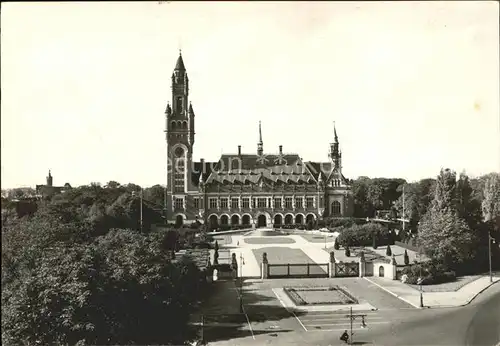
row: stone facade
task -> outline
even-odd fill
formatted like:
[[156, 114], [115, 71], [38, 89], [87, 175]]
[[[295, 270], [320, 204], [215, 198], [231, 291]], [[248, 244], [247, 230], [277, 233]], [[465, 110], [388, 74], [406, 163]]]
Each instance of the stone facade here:
[[338, 137], [334, 128], [334, 141], [330, 145], [329, 162], [316, 162], [304, 161], [297, 153], [284, 153], [281, 145], [277, 153], [264, 153], [261, 126], [259, 122], [259, 140], [255, 154], [242, 154], [240, 145], [236, 154], [223, 154], [218, 162], [193, 162], [193, 152], [195, 137], [195, 114], [192, 106], [188, 99], [189, 94], [188, 79], [182, 56], [180, 54], [172, 76], [172, 104], [168, 104], [165, 112], [166, 118], [165, 132], [168, 152], [167, 217], [170, 222], [190, 222], [196, 220], [214, 225], [229, 225], [270, 226], [274, 224], [304, 224], [311, 220], [329, 216], [343, 217], [353, 215], [353, 197], [349, 182], [342, 174], [341, 159]]

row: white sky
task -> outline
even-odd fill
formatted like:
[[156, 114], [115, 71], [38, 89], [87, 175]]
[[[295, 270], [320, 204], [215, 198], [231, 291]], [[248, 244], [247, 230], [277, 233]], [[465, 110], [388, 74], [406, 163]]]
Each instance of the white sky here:
[[373, 177], [400, 177], [412, 180], [436, 176], [442, 166], [476, 175], [500, 170], [499, 65], [499, 7], [497, 1], [477, 2], [399, 2], [217, 3], [117, 3], [3, 3], [1, 14], [1, 169], [2, 187], [31, 186], [44, 183], [48, 168], [52, 169], [55, 186], [69, 182], [74, 186], [97, 181], [104, 183], [110, 180], [147, 186], [166, 182], [166, 147], [164, 133], [164, 108], [171, 98], [170, 77], [181, 46], [190, 81], [190, 97], [196, 114], [194, 159], [217, 160], [222, 152], [234, 153], [241, 144], [243, 152], [256, 152], [258, 121], [262, 119], [264, 151], [277, 152], [281, 143], [285, 152], [298, 152], [305, 160], [326, 161], [335, 119], [343, 153], [344, 175], [352, 179], [362, 174]]

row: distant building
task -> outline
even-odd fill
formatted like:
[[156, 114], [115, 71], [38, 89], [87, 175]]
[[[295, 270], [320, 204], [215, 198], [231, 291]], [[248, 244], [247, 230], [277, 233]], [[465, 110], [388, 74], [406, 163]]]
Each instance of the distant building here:
[[72, 188], [70, 184], [65, 182], [64, 186], [53, 186], [53, 178], [51, 174], [51, 173], [50, 169], [46, 178], [46, 184], [44, 185], [36, 185], [36, 193], [38, 197], [50, 197], [56, 194], [62, 193]]
[[[166, 108], [166, 126], [165, 130], [169, 163], [167, 189], [168, 199], [167, 220], [179, 223], [196, 220], [205, 221], [214, 228], [220, 225], [246, 225], [260, 227], [287, 224], [302, 224], [325, 217], [336, 217], [353, 216], [353, 197], [349, 180], [343, 177], [338, 137], [334, 128], [334, 141], [330, 145], [328, 162], [306, 162], [296, 153], [284, 153], [280, 145], [278, 153], [264, 153], [261, 126], [259, 122], [259, 140], [256, 153], [242, 153], [240, 145], [236, 154], [223, 154], [217, 162], [193, 162], [193, 151], [195, 139], [195, 116], [193, 108], [188, 99], [189, 89], [188, 78], [181, 54], [178, 59], [172, 75], [172, 107], [169, 103]], [[229, 126], [229, 120], [224, 126]]]

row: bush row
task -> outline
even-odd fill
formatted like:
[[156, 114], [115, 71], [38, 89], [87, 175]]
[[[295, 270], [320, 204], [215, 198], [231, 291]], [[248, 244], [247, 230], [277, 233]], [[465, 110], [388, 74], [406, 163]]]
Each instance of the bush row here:
[[425, 263], [419, 264], [414, 264], [410, 266], [405, 267], [402, 271], [402, 275], [407, 275], [406, 284], [417, 284], [418, 279], [422, 274], [422, 285], [430, 285], [443, 283], [450, 282], [456, 280], [456, 273], [453, 271], [447, 270], [447, 268], [441, 264], [434, 262], [430, 261]]
[[372, 246], [375, 239], [377, 246], [382, 246], [392, 244], [394, 244], [394, 233], [389, 232], [389, 230], [379, 224], [373, 223], [367, 223], [363, 225], [354, 225], [350, 227], [342, 229], [338, 238], [339, 244], [343, 246]]

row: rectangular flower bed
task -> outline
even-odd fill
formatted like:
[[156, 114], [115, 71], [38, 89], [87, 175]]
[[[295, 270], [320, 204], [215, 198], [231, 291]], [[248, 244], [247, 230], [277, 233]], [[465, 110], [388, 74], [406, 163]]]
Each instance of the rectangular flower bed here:
[[358, 304], [357, 298], [355, 298], [345, 290], [337, 286], [333, 286], [329, 287], [323, 287], [301, 288], [285, 287], [284, 291], [293, 302], [298, 306], [309, 305], [343, 305]]

